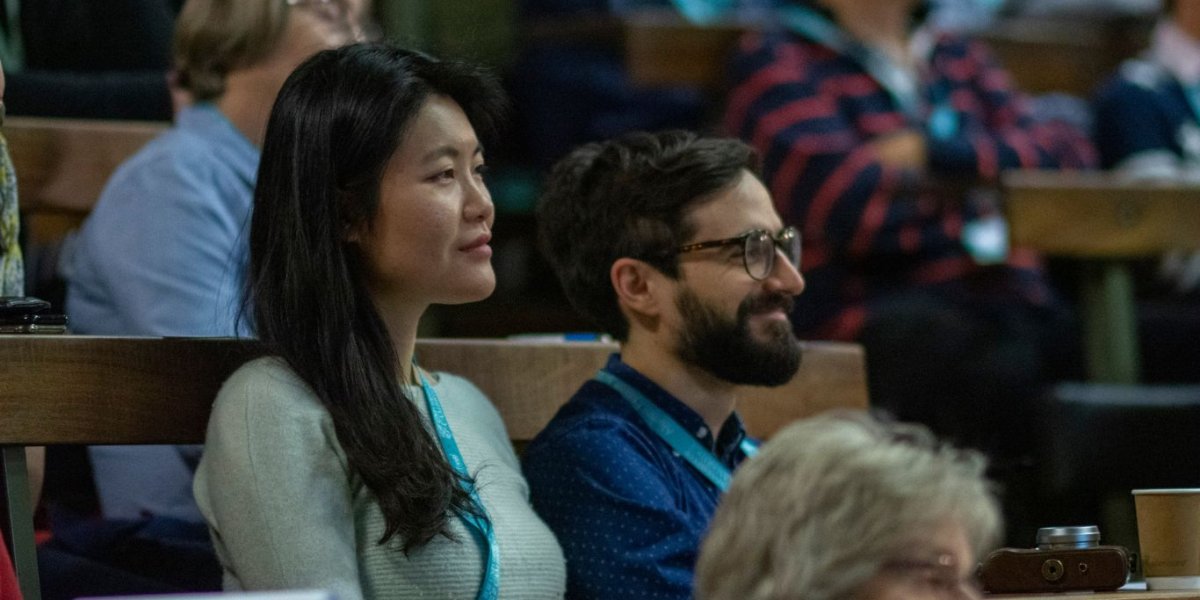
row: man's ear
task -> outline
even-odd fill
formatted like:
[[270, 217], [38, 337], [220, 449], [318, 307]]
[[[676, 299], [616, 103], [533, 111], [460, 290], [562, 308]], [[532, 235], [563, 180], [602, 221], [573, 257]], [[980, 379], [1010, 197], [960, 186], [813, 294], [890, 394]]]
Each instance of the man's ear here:
[[639, 316], [648, 317], [655, 317], [659, 314], [662, 291], [665, 275], [644, 261], [625, 257], [615, 260], [610, 269], [610, 279], [618, 300], [619, 305]]

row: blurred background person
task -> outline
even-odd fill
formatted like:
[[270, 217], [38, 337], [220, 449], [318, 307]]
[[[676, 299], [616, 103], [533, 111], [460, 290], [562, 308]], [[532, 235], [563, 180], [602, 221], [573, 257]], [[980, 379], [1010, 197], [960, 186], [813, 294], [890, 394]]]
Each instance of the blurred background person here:
[[980, 454], [941, 444], [922, 426], [882, 423], [864, 414], [833, 413], [806, 419], [782, 430], [738, 470], [717, 511], [702, 548], [697, 568], [696, 596], [698, 600], [845, 600], [922, 600], [979, 598], [975, 583], [976, 558], [989, 551], [998, 540], [1001, 528], [998, 506], [983, 475], [985, 459]]
[[[1096, 141], [1104, 167], [1128, 179], [1200, 183], [1200, 0], [1167, 0], [1145, 53], [1122, 64], [1117, 73], [1098, 91], [1094, 100]], [[1194, 369], [1198, 355], [1195, 342], [1200, 333], [1200, 254], [1182, 251], [1170, 252], [1158, 265], [1138, 265], [1143, 293], [1138, 304], [1141, 345], [1148, 380], [1173, 383], [1200, 381]]]
[[[346, 4], [338, 0], [188, 0], [176, 24], [174, 59], [178, 83], [194, 102], [181, 110], [173, 127], [147, 145], [117, 170], [75, 239], [63, 251], [62, 271], [68, 282], [66, 309], [76, 333], [97, 335], [230, 336], [246, 331], [235, 323], [246, 261], [246, 232], [262, 140], [274, 98], [285, 79], [300, 62], [320, 50], [345, 44], [354, 38]], [[200, 455], [199, 447], [96, 447], [90, 453], [102, 515], [123, 532], [117, 541], [140, 535], [154, 541], [183, 540], [194, 555], [207, 557], [208, 571], [184, 565], [176, 572], [186, 589], [201, 583], [215, 588], [219, 578], [205, 527], [191, 493], [192, 474]], [[87, 539], [109, 549], [120, 546], [103, 535], [90, 534]], [[81, 543], [86, 554], [109, 556], [110, 552]], [[195, 581], [199, 572], [207, 573], [207, 583]], [[148, 553], [161, 557], [163, 553], [154, 546]], [[134, 567], [150, 560], [130, 560]]]
[[[14, 168], [8, 150], [7, 139], [0, 133], [0, 296], [24, 296], [24, 269], [19, 232], [19, 206]], [[4, 97], [6, 81], [2, 68], [0, 68], [0, 126], [2, 126], [5, 113]]]
[[[22, 296], [24, 283], [19, 235], [18, 206], [15, 175], [9, 155], [6, 138], [0, 133], [0, 296]], [[0, 535], [0, 598], [20, 600], [21, 596], [7, 549], [7, 542]], [[41, 463], [39, 458], [28, 463], [33, 476], [35, 472], [39, 481], [31, 481], [31, 487], [35, 492], [40, 489]], [[4, 107], [5, 77], [0, 67], [0, 127], [3, 123]]]
[[[1162, 18], [1154, 30], [1150, 46], [1142, 57], [1126, 62], [1115, 77], [1098, 92], [1095, 105], [1097, 124], [1095, 136], [1104, 167], [1114, 169], [1123, 176], [1141, 179], [1171, 179], [1181, 181], [1200, 182], [1200, 3], [1195, 0], [1167, 0]], [[1178, 253], [1169, 257], [1163, 264], [1163, 275], [1175, 283], [1178, 291], [1186, 293], [1200, 286], [1200, 256]]]
[[1169, 0], [1152, 35], [1150, 46], [1142, 56], [1124, 63], [1117, 74], [1097, 93], [1096, 104], [1097, 128], [1095, 135], [1103, 166], [1134, 178], [1156, 178], [1200, 181], [1200, 38], [1200, 3], [1196, 0]]
[[990, 452], [1001, 466], [1018, 464], [1029, 450], [1028, 422], [1047, 382], [1076, 374], [1081, 353], [1071, 314], [1050, 287], [1034, 252], [1008, 248], [1006, 227], [993, 189], [1002, 170], [1014, 168], [1085, 168], [1094, 165], [1094, 151], [1085, 133], [1065, 122], [1035, 120], [1025, 99], [983, 45], [951, 34], [938, 34], [926, 25], [931, 4], [918, 0], [794, 0], [778, 10], [785, 31], [753, 35], [743, 41], [732, 67], [734, 84], [724, 113], [727, 130], [752, 143], [764, 157], [764, 176], [785, 220], [802, 228], [808, 291], [797, 300], [793, 317], [800, 337], [860, 341], [865, 347], [873, 402], [903, 419], [926, 423], [941, 435]]

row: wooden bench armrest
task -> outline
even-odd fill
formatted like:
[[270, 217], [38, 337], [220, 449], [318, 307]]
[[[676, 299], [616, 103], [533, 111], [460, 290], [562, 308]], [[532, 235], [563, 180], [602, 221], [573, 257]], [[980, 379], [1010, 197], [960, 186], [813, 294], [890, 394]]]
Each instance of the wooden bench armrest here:
[[1002, 182], [1013, 244], [1038, 250], [1046, 254], [1088, 258], [1125, 258], [1157, 255], [1172, 249], [1200, 248], [1200, 184], [1165, 181], [1133, 181], [1102, 172], [1010, 171], [1003, 176]]

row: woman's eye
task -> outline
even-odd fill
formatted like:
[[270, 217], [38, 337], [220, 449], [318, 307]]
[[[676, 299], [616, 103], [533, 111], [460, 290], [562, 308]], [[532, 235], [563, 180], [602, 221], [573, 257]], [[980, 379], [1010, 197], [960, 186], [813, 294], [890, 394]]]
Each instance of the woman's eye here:
[[475, 167], [475, 174], [480, 177], [484, 176], [491, 170], [487, 164], [480, 164]]
[[430, 181], [440, 182], [452, 180], [455, 178], [455, 171], [452, 169], [446, 169], [435, 174], [430, 177]]

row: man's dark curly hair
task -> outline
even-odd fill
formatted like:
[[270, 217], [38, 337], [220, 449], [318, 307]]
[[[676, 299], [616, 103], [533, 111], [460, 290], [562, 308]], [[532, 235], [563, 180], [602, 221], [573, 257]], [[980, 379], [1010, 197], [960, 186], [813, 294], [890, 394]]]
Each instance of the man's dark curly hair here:
[[683, 130], [655, 133], [632, 133], [613, 140], [581, 146], [554, 165], [538, 208], [539, 233], [543, 252], [555, 270], [567, 296], [575, 309], [619, 341], [627, 339], [629, 326], [618, 305], [609, 277], [610, 266], [621, 257], [642, 259], [670, 277], [678, 277], [678, 263], [672, 249], [687, 242], [695, 231], [684, 217], [687, 211], [737, 182], [744, 169], [756, 173], [759, 161], [753, 149], [738, 140], [701, 137]]

